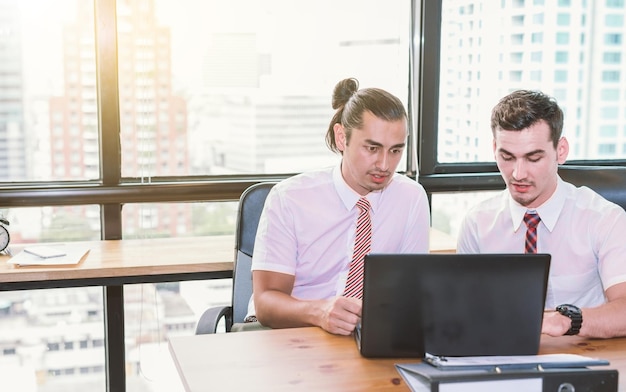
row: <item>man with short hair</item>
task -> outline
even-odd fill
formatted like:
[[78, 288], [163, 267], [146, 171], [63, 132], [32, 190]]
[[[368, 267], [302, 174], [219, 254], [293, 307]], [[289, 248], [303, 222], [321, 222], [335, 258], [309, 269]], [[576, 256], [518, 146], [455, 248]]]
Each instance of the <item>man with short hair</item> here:
[[626, 212], [619, 206], [606, 200], [587, 187], [577, 187], [562, 180], [558, 174], [558, 166], [566, 161], [569, 150], [568, 140], [562, 136], [563, 113], [555, 100], [538, 91], [519, 90], [505, 96], [493, 109], [491, 119], [494, 152], [497, 165], [507, 187], [503, 192], [480, 203], [467, 214], [460, 229], [457, 248], [458, 253], [488, 253], [527, 252], [550, 253], [552, 257], [542, 332], [554, 336], [578, 334], [588, 337], [606, 338], [626, 335], [626, 242], [622, 236], [626, 231]]

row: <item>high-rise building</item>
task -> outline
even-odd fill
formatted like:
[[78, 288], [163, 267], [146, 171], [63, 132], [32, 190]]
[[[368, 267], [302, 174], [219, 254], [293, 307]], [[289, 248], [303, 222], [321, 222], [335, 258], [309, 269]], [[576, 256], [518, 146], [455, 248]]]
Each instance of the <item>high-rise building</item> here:
[[24, 120], [24, 89], [22, 55], [21, 24], [18, 0], [0, 0], [0, 180], [7, 181], [17, 181], [22, 180], [26, 177], [27, 169], [27, 153]]
[[626, 75], [626, 46], [624, 41], [626, 8], [624, 0], [592, 1], [571, 1], [515, 0], [501, 1], [479, 0], [444, 0], [441, 59], [439, 158], [442, 162], [492, 161], [489, 113], [499, 98], [516, 89], [539, 89], [555, 97], [565, 112], [564, 133], [570, 143], [570, 159], [609, 159], [621, 157], [626, 151], [626, 92], [621, 81]]
[[[172, 86], [170, 34], [169, 29], [158, 25], [154, 11], [154, 1], [125, 0], [117, 2], [118, 18], [118, 77], [122, 154], [122, 176], [149, 178], [155, 176], [188, 175], [189, 169], [186, 101], [174, 94]], [[97, 109], [97, 87], [93, 11], [85, 2], [78, 2], [78, 15], [76, 23], [65, 25], [63, 35], [63, 60], [64, 94], [50, 99], [51, 175], [56, 180], [75, 180], [99, 178], [99, 115]], [[161, 205], [142, 208], [135, 206], [125, 206], [125, 224], [130, 228], [124, 231], [130, 236], [136, 236], [141, 228], [145, 235], [181, 235], [191, 231], [191, 209], [189, 205], [173, 208]], [[94, 225], [100, 217], [94, 216]]]

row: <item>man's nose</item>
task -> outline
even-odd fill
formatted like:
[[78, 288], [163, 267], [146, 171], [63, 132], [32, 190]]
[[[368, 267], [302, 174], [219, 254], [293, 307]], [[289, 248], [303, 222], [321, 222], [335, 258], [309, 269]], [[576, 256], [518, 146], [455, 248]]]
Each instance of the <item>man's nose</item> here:
[[517, 160], [515, 164], [513, 173], [513, 177], [518, 180], [524, 179], [527, 175], [526, 163], [525, 161], [520, 159], [521, 160]]
[[383, 151], [378, 155], [377, 168], [383, 171], [388, 171], [389, 165], [389, 152], [385, 151]]

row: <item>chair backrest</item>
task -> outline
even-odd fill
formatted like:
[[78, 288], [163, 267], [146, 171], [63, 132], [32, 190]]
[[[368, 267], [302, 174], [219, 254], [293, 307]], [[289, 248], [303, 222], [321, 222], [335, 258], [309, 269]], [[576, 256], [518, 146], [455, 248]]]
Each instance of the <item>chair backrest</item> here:
[[586, 186], [592, 189], [609, 201], [619, 205], [626, 210], [626, 167], [602, 166], [576, 166], [564, 165], [559, 168], [559, 175], [566, 181], [578, 186]]
[[274, 182], [263, 182], [251, 186], [244, 191], [240, 198], [237, 216], [237, 223], [235, 239], [235, 258], [233, 270], [233, 294], [232, 298], [233, 314], [233, 323], [242, 323], [247, 313], [249, 300], [252, 294], [252, 282], [251, 265], [255, 239], [260, 216], [264, 206], [267, 195], [271, 189], [275, 184]]

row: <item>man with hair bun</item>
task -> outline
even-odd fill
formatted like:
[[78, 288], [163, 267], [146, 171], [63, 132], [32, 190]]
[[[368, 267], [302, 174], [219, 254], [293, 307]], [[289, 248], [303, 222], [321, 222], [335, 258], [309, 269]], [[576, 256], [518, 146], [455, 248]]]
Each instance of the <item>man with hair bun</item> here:
[[[361, 299], [362, 269], [359, 276], [357, 265], [364, 253], [427, 253], [429, 249], [430, 212], [426, 192], [417, 181], [396, 173], [396, 169], [404, 154], [407, 140], [407, 114], [402, 102], [390, 93], [378, 88], [360, 88], [357, 79], [350, 78], [340, 81], [334, 88], [332, 106], [336, 111], [327, 129], [326, 142], [331, 150], [341, 155], [341, 162], [337, 166], [299, 174], [274, 185], [268, 196], [259, 223], [252, 263], [253, 293], [246, 321], [272, 328], [318, 326], [333, 334], [349, 335], [360, 321], [362, 304]], [[368, 223], [361, 224], [361, 214]]]

